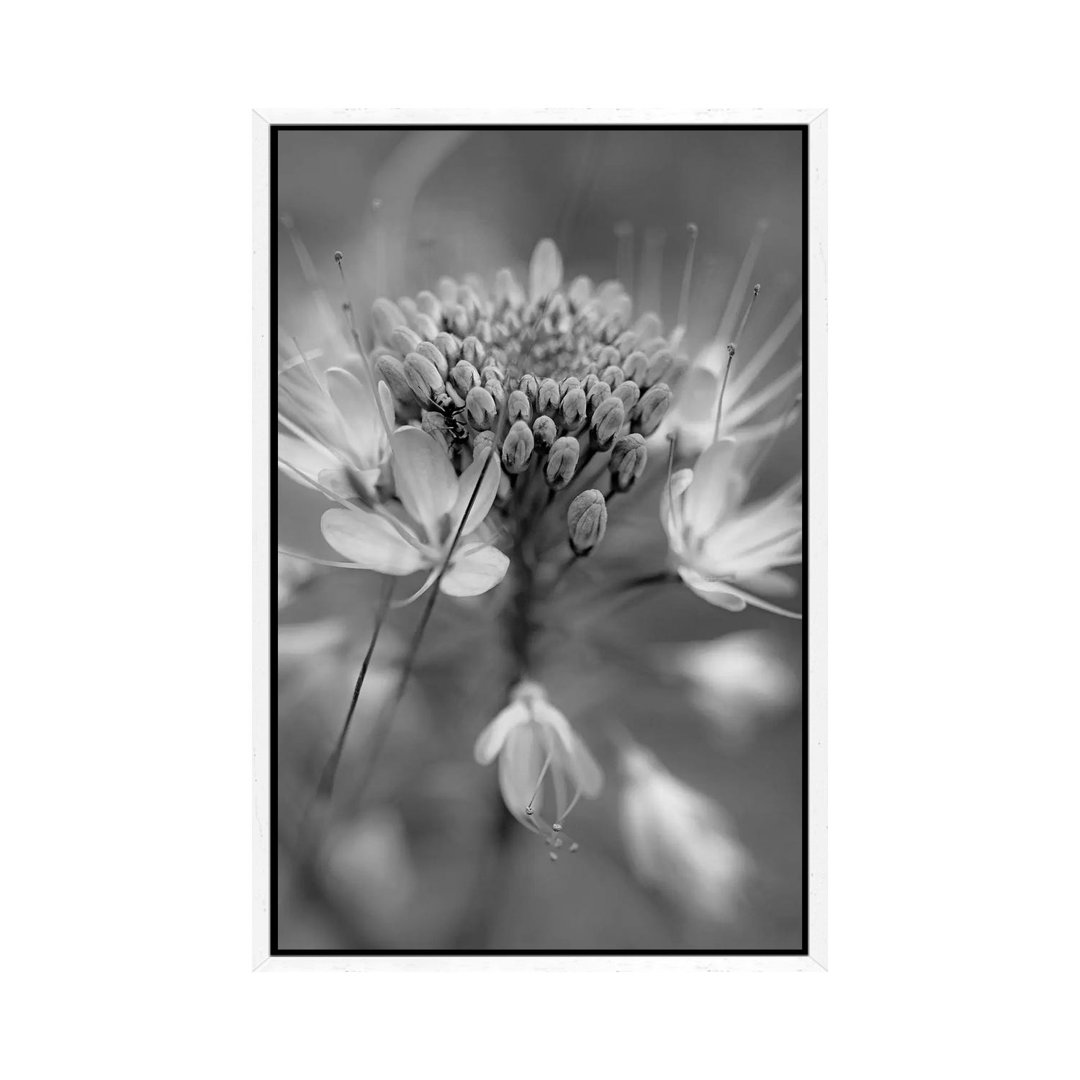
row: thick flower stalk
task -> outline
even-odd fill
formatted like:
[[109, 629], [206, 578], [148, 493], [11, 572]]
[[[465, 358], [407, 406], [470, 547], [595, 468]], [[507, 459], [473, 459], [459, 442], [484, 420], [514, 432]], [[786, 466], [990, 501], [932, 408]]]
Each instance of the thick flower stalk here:
[[661, 517], [678, 574], [695, 593], [709, 603], [737, 613], [749, 604], [794, 618], [800, 616], [772, 603], [772, 599], [789, 596], [797, 590], [794, 582], [779, 569], [801, 563], [802, 531], [801, 481], [800, 477], [768, 498], [749, 505], [743, 504], [749, 484], [748, 472], [735, 466], [735, 440], [719, 439], [701, 454], [693, 468], [673, 472], [661, 498]]
[[620, 763], [624, 779], [619, 808], [620, 824], [629, 858], [637, 876], [690, 916], [705, 921], [731, 921], [736, 915], [751, 868], [750, 860], [720, 806], [673, 776], [651, 753], [628, 741], [622, 750]]

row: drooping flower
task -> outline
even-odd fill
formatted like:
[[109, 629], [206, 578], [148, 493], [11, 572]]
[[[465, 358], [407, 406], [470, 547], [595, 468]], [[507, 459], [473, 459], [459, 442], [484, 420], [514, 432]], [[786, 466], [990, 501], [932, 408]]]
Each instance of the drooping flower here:
[[796, 591], [795, 583], [778, 569], [802, 562], [802, 528], [801, 478], [797, 478], [780, 491], [751, 505], [742, 505], [748, 486], [748, 473], [735, 466], [735, 440], [719, 439], [702, 453], [693, 468], [676, 471], [661, 497], [661, 518], [679, 575], [694, 592], [708, 602], [731, 611], [743, 611], [748, 603], [769, 611], [793, 617], [801, 617], [770, 602], [769, 598], [787, 597]]
[[662, 892], [669, 900], [690, 915], [701, 920], [726, 922], [735, 919], [745, 884], [751, 872], [751, 862], [722, 809], [714, 801], [677, 779], [649, 752], [631, 742], [621, 750], [621, 767], [625, 780], [620, 799], [619, 813], [624, 842], [634, 871], [643, 882]]
[[321, 521], [323, 536], [331, 546], [355, 566], [401, 577], [424, 569], [430, 573], [424, 589], [435, 581], [464, 519], [460, 537], [439, 589], [452, 596], [474, 596], [488, 591], [504, 578], [510, 560], [479, 534], [498, 491], [501, 472], [497, 456], [489, 461], [490, 450], [484, 452], [458, 477], [442, 445], [420, 428], [402, 427], [391, 436], [391, 468], [397, 499], [371, 508], [357, 504], [344, 505], [325, 511]]
[[[556, 834], [562, 831], [564, 821], [581, 796], [594, 799], [602, 788], [603, 776], [591, 753], [562, 713], [550, 703], [542, 686], [526, 679], [513, 690], [510, 703], [485, 728], [476, 741], [473, 754], [478, 763], [487, 765], [498, 757], [500, 789], [507, 808], [519, 821], [544, 836], [555, 846], [562, 846]], [[542, 814], [548, 793], [554, 795], [554, 814], [550, 822]]]

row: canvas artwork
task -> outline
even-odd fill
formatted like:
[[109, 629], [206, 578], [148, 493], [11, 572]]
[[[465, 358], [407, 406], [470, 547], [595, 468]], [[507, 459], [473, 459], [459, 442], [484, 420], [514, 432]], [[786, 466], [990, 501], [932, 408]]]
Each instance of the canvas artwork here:
[[674, 127], [422, 127], [278, 125], [270, 130], [272, 544], [276, 614], [271, 628], [269, 950], [276, 955], [679, 953], [805, 954], [808, 929], [807, 577], [808, 451], [807, 128], [796, 124]]

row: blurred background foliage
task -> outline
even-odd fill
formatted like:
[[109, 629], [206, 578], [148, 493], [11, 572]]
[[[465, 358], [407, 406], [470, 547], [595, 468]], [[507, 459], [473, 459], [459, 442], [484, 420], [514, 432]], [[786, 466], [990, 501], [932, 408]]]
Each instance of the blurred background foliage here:
[[[542, 610], [537, 678], [594, 751], [608, 778], [599, 800], [579, 803], [571, 820], [581, 851], [552, 863], [542, 843], [507, 817], [498, 795], [495, 772], [472, 761], [474, 737], [505, 703], [510, 666], [499, 621], [499, 591], [464, 601], [441, 596], [371, 784], [358, 793], [354, 782], [370, 725], [392, 689], [420, 605], [395, 611], [383, 632], [341, 763], [332, 808], [319, 816], [314, 857], [298, 838], [321, 769], [339, 732], [372, 626], [381, 586], [379, 575], [280, 560], [278, 728], [278, 947], [328, 949], [764, 949], [802, 946], [802, 624], [750, 608], [736, 615], [711, 607], [677, 583], [620, 594], [616, 584], [664, 568], [667, 547], [657, 513], [664, 464], [656, 454], [638, 488], [614, 503], [604, 544], [576, 568]], [[623, 277], [640, 307], [659, 311], [667, 328], [675, 321], [689, 221], [700, 229], [687, 341], [691, 354], [715, 335], [737, 268], [761, 221], [768, 224], [754, 276], [764, 287], [745, 337], [748, 350], [765, 339], [802, 291], [802, 135], [793, 131], [576, 131], [284, 131], [279, 134], [278, 210], [291, 227], [279, 230], [278, 290], [281, 348], [293, 337], [307, 350], [329, 349], [328, 311], [337, 311], [344, 294], [332, 253], [344, 252], [350, 297], [362, 317], [377, 295], [413, 295], [445, 274], [490, 276], [503, 264], [522, 274], [537, 239], [551, 235], [561, 247], [568, 276]], [[754, 868], [735, 918], [710, 920], [688, 917], [674, 889], [645, 888], [635, 877], [618, 826], [619, 773], [604, 722], [614, 716], [675, 775], [722, 805]], [[332, 558], [319, 533], [323, 496], [279, 479], [279, 544]], [[755, 483], [767, 491], [802, 467], [798, 424], [770, 452]], [[788, 366], [802, 356], [796, 332], [776, 362]]]

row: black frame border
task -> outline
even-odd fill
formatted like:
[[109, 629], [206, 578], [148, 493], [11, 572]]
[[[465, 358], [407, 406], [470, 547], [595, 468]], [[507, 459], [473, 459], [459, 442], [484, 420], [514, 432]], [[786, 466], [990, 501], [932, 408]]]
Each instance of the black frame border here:
[[519, 956], [567, 957], [590, 956], [809, 956], [809, 683], [810, 595], [809, 484], [803, 483], [803, 617], [802, 654], [802, 949], [663, 950], [486, 950], [480, 953], [457, 950], [370, 950], [282, 949], [277, 946], [278, 916], [278, 673], [277, 654], [278, 618], [276, 602], [277, 580], [277, 483], [276, 360], [278, 344], [278, 136], [281, 131], [350, 130], [563, 130], [581, 128], [592, 130], [787, 130], [802, 131], [802, 264], [803, 312], [802, 326], [803, 374], [803, 475], [808, 476], [810, 408], [809, 197], [809, 124], [319, 124], [269, 124], [269, 277], [270, 451], [269, 467], [270, 559], [269, 584], [272, 610], [269, 621], [269, 768], [270, 827], [269, 832], [269, 956], [274, 957], [426, 956], [452, 957]]

